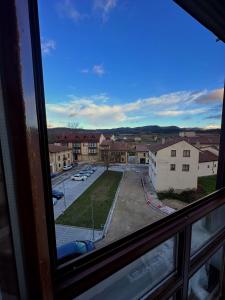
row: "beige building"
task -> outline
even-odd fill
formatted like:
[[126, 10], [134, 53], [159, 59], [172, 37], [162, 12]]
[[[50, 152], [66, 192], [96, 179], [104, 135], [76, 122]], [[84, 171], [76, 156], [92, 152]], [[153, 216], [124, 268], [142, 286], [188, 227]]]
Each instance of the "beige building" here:
[[156, 191], [167, 191], [172, 189], [178, 192], [185, 190], [193, 189], [197, 189], [198, 171], [199, 154], [199, 150], [184, 140], [181, 140], [177, 142], [170, 142], [163, 144], [156, 144], [150, 146], [149, 157], [149, 175], [153, 185]]
[[101, 160], [103, 161], [108, 160], [112, 163], [119, 163], [148, 164], [149, 162], [149, 146], [145, 144], [131, 144], [124, 142], [103, 141], [101, 145], [100, 146], [101, 156]]
[[53, 144], [50, 144], [48, 145], [49, 149], [49, 154], [50, 166], [50, 170], [51, 174], [54, 173], [56, 173], [62, 170], [64, 166], [73, 163], [73, 156], [72, 149], [70, 149], [66, 146], [61, 146]]
[[102, 134], [82, 133], [78, 133], [76, 134], [64, 135], [57, 137], [57, 141], [61, 143], [62, 145], [66, 145], [70, 148], [72, 148], [74, 161], [84, 161], [95, 162], [100, 160], [100, 148], [99, 150], [100, 145], [105, 139], [104, 135]]

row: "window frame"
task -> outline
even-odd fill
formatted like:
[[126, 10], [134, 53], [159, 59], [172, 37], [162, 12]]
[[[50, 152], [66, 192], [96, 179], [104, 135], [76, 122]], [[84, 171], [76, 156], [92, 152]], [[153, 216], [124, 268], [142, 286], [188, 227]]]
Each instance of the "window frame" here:
[[[176, 171], [176, 164], [170, 164], [170, 171]], [[172, 166], [173, 166], [173, 167]], [[174, 168], [173, 168], [174, 167]]]
[[[183, 150], [183, 157], [190, 157], [190, 154], [191, 150]], [[186, 153], [189, 153], [189, 155], [184, 154]]]
[[[189, 172], [190, 170], [190, 164], [182, 164], [182, 172]], [[186, 169], [186, 167], [187, 167], [187, 168]]]
[[[51, 195], [50, 168], [48, 154], [48, 146], [45, 109], [43, 101], [44, 95], [41, 60], [40, 39], [37, 4], [35, 1], [22, 1], [16, 0], [16, 7], [14, 1], [7, 1], [0, 5], [0, 25], [0, 30], [3, 35], [0, 40], [5, 42], [0, 56], [7, 59], [1, 64], [4, 74], [2, 78], [4, 89], [4, 97], [13, 101], [4, 101], [7, 120], [7, 133], [10, 137], [11, 154], [14, 165], [14, 177], [16, 181], [18, 201], [22, 208], [25, 202], [23, 196], [28, 200], [26, 212], [18, 208], [23, 234], [23, 242], [25, 254], [24, 259], [28, 274], [32, 274], [32, 279], [26, 283], [33, 299], [38, 298], [54, 299], [51, 293], [52, 284], [55, 298], [62, 299], [74, 297], [96, 284], [174, 235], [179, 234], [177, 259], [178, 265], [177, 274], [165, 282], [152, 293], [149, 299], [164, 299], [181, 290], [183, 299], [187, 296], [188, 288], [187, 284], [190, 276], [218, 249], [225, 244], [225, 230], [220, 231], [190, 262], [190, 248], [191, 224], [203, 217], [211, 211], [225, 203], [224, 173], [225, 163], [225, 100], [223, 104], [220, 151], [218, 170], [217, 186], [218, 190], [212, 194], [166, 217], [163, 222], [158, 221], [123, 238], [78, 259], [74, 259], [61, 265], [57, 265], [55, 246], [55, 232], [53, 210]], [[35, 96], [29, 99], [29, 106], [33, 107], [32, 111], [23, 110], [27, 103], [25, 95], [21, 94], [21, 86], [25, 88], [27, 83], [25, 76], [21, 76], [21, 64], [24, 72], [30, 74], [34, 82], [33, 92]], [[35, 154], [41, 165], [32, 171], [29, 164], [31, 157]], [[40, 183], [41, 191], [38, 201], [31, 189], [36, 183]], [[24, 38], [23, 31], [28, 25], [30, 32], [23, 41], [23, 47], [20, 49], [18, 36]], [[33, 65], [26, 60], [21, 60], [27, 52], [32, 55]], [[34, 131], [31, 130], [30, 122], [34, 115], [37, 116]], [[30, 135], [34, 138], [38, 146], [30, 144]], [[16, 136], [20, 136], [23, 143], [18, 147]], [[33, 243], [30, 243], [30, 233], [32, 233]], [[223, 292], [225, 292], [225, 280], [223, 280]], [[9, 122], [14, 119], [19, 121], [19, 127], [17, 122]], [[29, 176], [31, 170], [36, 176]], [[31, 228], [26, 228], [28, 220]], [[15, 64], [11, 61], [16, 57]], [[4, 24], [8, 26], [7, 31]], [[19, 55], [17, 49], [21, 50]], [[19, 188], [20, 184], [24, 189]]]
[[[176, 157], [177, 152], [176, 154], [177, 151], [175, 149], [171, 149], [171, 157]], [[174, 154], [175, 154], [175, 155], [174, 156]]]

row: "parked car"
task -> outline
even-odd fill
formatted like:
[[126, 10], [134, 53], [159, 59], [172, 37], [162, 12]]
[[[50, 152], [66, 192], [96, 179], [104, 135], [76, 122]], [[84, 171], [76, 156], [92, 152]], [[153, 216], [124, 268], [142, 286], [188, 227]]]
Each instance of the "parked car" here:
[[75, 181], [83, 181], [87, 179], [87, 176], [86, 176], [82, 174], [76, 174], [72, 176], [71, 175], [71, 179]]
[[93, 170], [89, 168], [90, 169], [84, 169], [83, 172], [87, 172], [93, 174], [95, 172]]
[[87, 177], [91, 176], [92, 173], [88, 171], [80, 171], [79, 174], [82, 175], [87, 176]]
[[53, 207], [57, 202], [57, 199], [53, 197], [52, 199], [53, 203]]
[[74, 241], [57, 247], [57, 257], [59, 262], [61, 263], [71, 258], [75, 258], [82, 255], [95, 249], [95, 246], [93, 242], [88, 240], [83, 240], [85, 241]]
[[63, 192], [61, 192], [57, 190], [53, 189], [52, 192], [52, 197], [58, 199], [62, 198], [64, 196]]
[[63, 167], [63, 170], [66, 171], [72, 169], [74, 167], [71, 165], [67, 165]]

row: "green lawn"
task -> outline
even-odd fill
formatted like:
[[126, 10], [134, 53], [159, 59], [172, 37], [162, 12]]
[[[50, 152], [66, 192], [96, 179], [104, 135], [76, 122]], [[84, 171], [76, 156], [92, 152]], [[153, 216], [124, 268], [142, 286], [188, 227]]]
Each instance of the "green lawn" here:
[[176, 199], [187, 203], [191, 203], [215, 191], [216, 189], [216, 175], [211, 175], [213, 176], [207, 176], [198, 178], [198, 188], [195, 192], [195, 190], [184, 191], [178, 194], [172, 191], [173, 190], [170, 191], [158, 193], [158, 196], [160, 200], [167, 199]]
[[215, 191], [216, 189], [216, 175], [214, 175], [210, 176], [200, 177], [198, 180], [198, 187], [201, 191], [202, 189], [203, 195], [205, 195], [209, 194]]
[[[93, 226], [93, 219], [94, 219], [94, 229], [100, 229], [104, 226], [116, 192], [120, 181], [122, 177], [122, 172], [106, 171], [70, 206], [66, 209], [64, 213], [56, 219], [56, 224], [70, 225], [74, 226], [92, 228]], [[93, 209], [93, 214], [94, 218], [92, 219], [92, 207]]]

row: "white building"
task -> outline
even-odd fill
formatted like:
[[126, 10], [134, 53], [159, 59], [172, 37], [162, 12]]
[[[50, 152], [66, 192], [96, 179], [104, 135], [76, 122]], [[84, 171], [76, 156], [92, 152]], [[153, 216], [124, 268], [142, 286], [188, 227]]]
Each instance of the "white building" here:
[[167, 191], [173, 189], [177, 192], [185, 190], [193, 189], [197, 189], [198, 173], [199, 153], [199, 149], [198, 149], [187, 142], [183, 140], [178, 141], [173, 141], [166, 143], [162, 144], [150, 145], [149, 158], [149, 175], [154, 187], [158, 191]]
[[198, 177], [208, 176], [217, 174], [218, 160], [218, 156], [207, 150], [205, 151], [201, 151], [199, 154], [199, 160], [198, 173]]
[[197, 134], [193, 131], [183, 131], [179, 133], [179, 136], [182, 137], [195, 137], [196, 135]]

